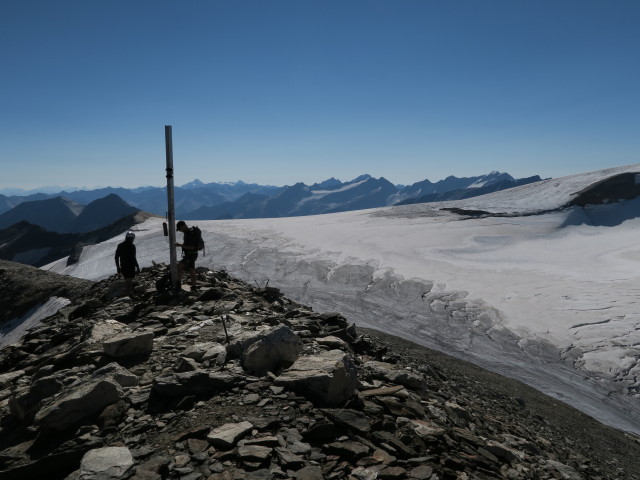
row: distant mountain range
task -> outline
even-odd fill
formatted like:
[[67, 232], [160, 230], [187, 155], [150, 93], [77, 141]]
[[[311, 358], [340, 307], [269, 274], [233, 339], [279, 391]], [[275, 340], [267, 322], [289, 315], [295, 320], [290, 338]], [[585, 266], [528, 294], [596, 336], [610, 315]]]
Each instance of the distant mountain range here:
[[[480, 176], [460, 178], [451, 176], [435, 183], [425, 180], [406, 186], [394, 185], [383, 177], [375, 178], [365, 174], [345, 183], [333, 178], [309, 186], [303, 183], [280, 187], [243, 183], [204, 183], [197, 179], [175, 189], [176, 216], [187, 220], [278, 217], [320, 214], [394, 205], [400, 203], [408, 203], [465, 198], [541, 180], [539, 176], [516, 180], [507, 173], [493, 172]], [[94, 190], [65, 191], [57, 193], [36, 193], [25, 196], [0, 196], [0, 228], [4, 228], [20, 220], [25, 220], [59, 232], [84, 232], [102, 222], [91, 224], [90, 220], [99, 209], [91, 203], [109, 196], [113, 212], [121, 212], [126, 204], [139, 210], [162, 216], [166, 215], [167, 199], [165, 187], [144, 187], [129, 189], [108, 187]], [[16, 210], [20, 204], [37, 201], [23, 210]], [[124, 204], [115, 208], [116, 195]], [[100, 207], [101, 216], [110, 208]], [[44, 200], [51, 200], [51, 204], [37, 203]], [[41, 219], [33, 210], [40, 210]], [[31, 218], [24, 213], [30, 210]], [[49, 210], [56, 213], [45, 214]]]
[[39, 226], [51, 232], [66, 233], [79, 233], [88, 232], [102, 228], [128, 215], [136, 214], [140, 210], [127, 204], [124, 200], [115, 194], [111, 193], [102, 198], [97, 199], [85, 206], [70, 199], [60, 196], [45, 199], [25, 201], [0, 215], [0, 230], [24, 221]]
[[[265, 186], [240, 182], [229, 184], [212, 183], [206, 184], [198, 180], [176, 188], [175, 195], [177, 217], [186, 220], [203, 220], [282, 217], [321, 214], [387, 206], [396, 204], [466, 198], [541, 180], [539, 176], [516, 180], [506, 173], [492, 172], [483, 176], [463, 178], [450, 177], [435, 183], [425, 180], [409, 186], [397, 186], [382, 177], [377, 179], [365, 174], [345, 183], [333, 178], [308, 186], [303, 183], [282, 187]], [[142, 187], [134, 189], [112, 188], [63, 192], [58, 194], [38, 193], [25, 196], [0, 196], [0, 258], [38, 266], [45, 265], [59, 258], [70, 255], [71, 261], [80, 254], [84, 245], [105, 240], [119, 234], [151, 215], [165, 216], [167, 199], [165, 187]]]
[[[85, 205], [109, 195], [115, 194], [131, 206], [144, 211], [158, 215], [165, 216], [167, 208], [167, 196], [165, 187], [142, 187], [131, 189], [108, 187], [92, 190], [63, 191], [55, 193], [35, 193], [24, 196], [13, 195], [9, 196], [0, 195], [0, 215], [26, 201], [40, 200], [57, 197], [63, 197], [74, 202]], [[194, 180], [188, 184], [175, 188], [175, 203], [176, 213], [180, 216], [204, 206], [214, 205], [225, 202], [232, 201], [247, 193], [253, 193], [261, 195], [270, 195], [285, 187], [264, 186], [255, 184], [247, 184], [243, 182], [227, 183], [212, 183], [206, 184], [198, 180]]]

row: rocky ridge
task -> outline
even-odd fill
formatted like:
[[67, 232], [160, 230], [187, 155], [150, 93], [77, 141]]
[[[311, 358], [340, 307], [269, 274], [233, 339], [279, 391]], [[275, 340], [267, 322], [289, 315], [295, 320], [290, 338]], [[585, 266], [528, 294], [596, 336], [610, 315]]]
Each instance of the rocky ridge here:
[[[357, 328], [337, 313], [317, 313], [282, 296], [277, 288], [252, 286], [218, 271], [199, 270], [199, 291], [174, 294], [156, 292], [155, 283], [166, 267], [159, 265], [142, 270], [134, 298], [121, 296], [123, 285], [116, 276], [90, 285], [81, 281], [66, 290], [71, 303], [29, 331], [19, 342], [0, 350], [0, 478], [183, 480], [278, 479], [514, 479], [634, 479], [640, 465], [638, 439], [608, 427], [521, 384], [395, 338]], [[30, 267], [10, 270], [13, 276], [35, 275]], [[74, 280], [53, 275], [54, 283]]]

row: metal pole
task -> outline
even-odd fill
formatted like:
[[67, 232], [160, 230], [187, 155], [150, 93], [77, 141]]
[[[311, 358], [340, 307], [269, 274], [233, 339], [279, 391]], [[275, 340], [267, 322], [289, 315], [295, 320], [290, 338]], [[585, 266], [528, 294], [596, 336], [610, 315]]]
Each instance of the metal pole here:
[[172, 127], [168, 124], [165, 128], [166, 160], [167, 194], [168, 208], [169, 243], [170, 247], [170, 266], [171, 284], [175, 290], [178, 288], [177, 281], [177, 258], [175, 245], [176, 241], [175, 216], [174, 193], [173, 164], [172, 131]]

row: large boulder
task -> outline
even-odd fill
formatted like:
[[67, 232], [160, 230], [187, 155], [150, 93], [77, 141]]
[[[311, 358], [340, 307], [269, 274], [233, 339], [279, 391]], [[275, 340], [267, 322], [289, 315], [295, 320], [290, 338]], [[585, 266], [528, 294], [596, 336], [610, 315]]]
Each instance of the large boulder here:
[[75, 425], [84, 419], [100, 412], [107, 406], [116, 402], [123, 397], [123, 392], [119, 384], [111, 379], [105, 378], [82, 385], [67, 395], [57, 400], [50, 405], [40, 410], [35, 416], [34, 423], [56, 431], [63, 431]]
[[348, 354], [339, 350], [331, 350], [312, 356], [302, 356], [289, 368], [284, 371], [275, 379], [274, 383], [303, 395], [314, 403], [331, 406], [340, 406], [353, 396], [356, 390], [360, 386], [355, 365]]
[[248, 346], [242, 355], [242, 362], [244, 369], [253, 374], [262, 375], [267, 373], [276, 371], [284, 367], [288, 367], [294, 363], [298, 358], [303, 348], [303, 343], [299, 336], [292, 331], [289, 327], [282, 325], [268, 330], [262, 333], [259, 338]]
[[127, 325], [112, 319], [108, 319], [103, 321], [100, 321], [93, 325], [90, 332], [89, 343], [99, 343], [116, 336], [116, 335], [124, 333], [128, 331]]

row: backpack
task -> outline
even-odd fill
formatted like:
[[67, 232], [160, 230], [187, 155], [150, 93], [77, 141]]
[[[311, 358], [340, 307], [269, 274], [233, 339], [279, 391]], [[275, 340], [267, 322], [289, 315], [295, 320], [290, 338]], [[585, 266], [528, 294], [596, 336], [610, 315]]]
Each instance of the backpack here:
[[203, 257], [205, 254], [205, 244], [203, 239], [201, 230], [196, 226], [194, 226], [190, 228], [193, 232], [195, 236], [196, 240], [196, 247], [198, 251], [203, 251]]

